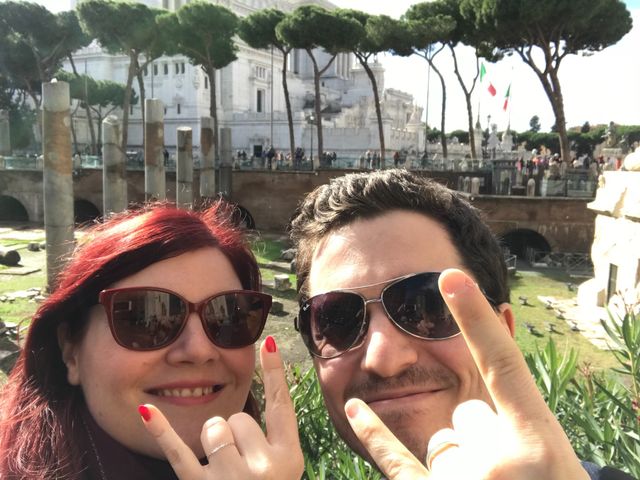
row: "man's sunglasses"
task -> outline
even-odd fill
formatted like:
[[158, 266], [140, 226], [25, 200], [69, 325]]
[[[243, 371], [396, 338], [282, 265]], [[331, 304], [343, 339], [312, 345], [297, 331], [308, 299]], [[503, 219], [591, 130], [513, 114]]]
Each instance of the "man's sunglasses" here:
[[314, 296], [300, 303], [299, 315], [294, 326], [299, 331], [306, 346], [312, 355], [321, 358], [334, 358], [361, 344], [366, 337], [369, 321], [366, 311], [368, 303], [381, 303], [389, 319], [402, 331], [412, 336], [426, 340], [444, 340], [458, 335], [460, 331], [439, 290], [438, 283], [440, 272], [424, 272], [411, 274], [389, 280], [383, 289], [379, 298], [367, 299], [358, 292], [351, 290], [336, 290]]
[[109, 289], [101, 291], [99, 295], [99, 303], [103, 305], [106, 311], [111, 332], [116, 342], [123, 347], [131, 350], [142, 351], [161, 349], [171, 344], [179, 337], [185, 326], [189, 315], [194, 312], [198, 313], [205, 332], [214, 345], [223, 348], [241, 348], [255, 343], [262, 333], [272, 302], [271, 296], [259, 292], [243, 290], [224, 291], [197, 303], [190, 302], [178, 294], [166, 289], [147, 287], [130, 287], [132, 288]]

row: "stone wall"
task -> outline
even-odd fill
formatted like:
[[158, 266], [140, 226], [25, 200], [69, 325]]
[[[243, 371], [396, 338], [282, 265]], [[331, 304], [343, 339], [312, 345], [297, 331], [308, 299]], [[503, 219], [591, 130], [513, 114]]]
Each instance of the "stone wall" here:
[[601, 176], [595, 200], [587, 206], [596, 213], [595, 230], [591, 252], [594, 269], [594, 277], [581, 285], [579, 289], [578, 301], [581, 306], [590, 307], [608, 307], [618, 313], [623, 313], [625, 304], [640, 307], [640, 249], [637, 244], [640, 234], [640, 172], [608, 171]]

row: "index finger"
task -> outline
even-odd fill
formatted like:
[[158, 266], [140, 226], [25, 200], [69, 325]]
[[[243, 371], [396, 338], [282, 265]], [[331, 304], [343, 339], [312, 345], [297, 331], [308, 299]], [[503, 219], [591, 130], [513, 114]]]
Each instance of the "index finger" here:
[[265, 395], [265, 417], [267, 432], [267, 440], [272, 444], [299, 445], [297, 422], [288, 386], [280, 353], [272, 336], [268, 336], [260, 347], [260, 359], [263, 371]]
[[143, 419], [143, 422], [148, 432], [153, 436], [168, 460], [179, 479], [184, 480], [189, 480], [202, 477], [202, 467], [197, 458], [190, 448], [184, 443], [158, 408], [150, 404], [139, 406], [139, 411]]
[[449, 308], [460, 328], [471, 353], [498, 411], [508, 411], [521, 414], [536, 415], [548, 410], [533, 380], [523, 356], [516, 343], [500, 320], [475, 282], [464, 272], [454, 269], [449, 269], [442, 272], [439, 279], [440, 289]]

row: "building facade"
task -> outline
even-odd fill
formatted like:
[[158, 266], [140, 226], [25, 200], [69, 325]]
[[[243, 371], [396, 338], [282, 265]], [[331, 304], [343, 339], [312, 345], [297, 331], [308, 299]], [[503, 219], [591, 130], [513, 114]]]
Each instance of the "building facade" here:
[[[216, 73], [217, 114], [220, 128], [229, 127], [232, 132], [232, 148], [234, 152], [244, 151], [249, 155], [258, 155], [272, 144], [276, 150], [289, 151], [289, 134], [282, 80], [282, 53], [276, 51], [253, 49], [237, 37], [238, 59]], [[378, 127], [371, 84], [366, 74], [351, 54], [340, 53], [321, 78], [322, 119], [325, 151], [336, 151], [342, 158], [357, 158], [363, 151], [379, 149]], [[200, 118], [209, 115], [210, 82], [201, 68], [190, 64], [186, 56], [156, 58], [144, 71], [144, 84], [147, 98], [159, 98], [165, 106], [165, 143], [170, 153], [175, 150], [177, 127], [184, 126], [193, 128], [193, 145], [200, 145]], [[424, 135], [420, 120], [423, 109], [415, 105], [413, 97], [406, 93], [384, 87], [384, 68], [376, 62], [371, 66], [377, 79], [381, 101], [386, 145], [388, 150], [421, 150], [424, 145]], [[314, 100], [313, 65], [305, 50], [293, 50], [288, 61], [287, 77], [293, 112], [295, 144], [309, 152], [315, 142], [315, 126], [310, 122]], [[77, 69], [96, 79], [107, 79], [125, 84], [129, 59], [123, 55], [109, 55], [95, 42], [74, 54]], [[336, 6], [325, 0], [216, 0], [218, 4], [223, 5], [242, 17], [260, 9], [273, 7], [290, 12], [300, 5], [312, 3], [331, 9]], [[130, 107], [129, 144], [131, 150], [142, 149], [142, 105]], [[174, 11], [189, 0], [141, 0], [147, 5]], [[79, 144], [88, 143], [86, 121], [78, 109], [75, 122]], [[324, 66], [331, 58], [325, 51], [316, 51], [319, 65]], [[137, 81], [133, 89], [138, 91]]]

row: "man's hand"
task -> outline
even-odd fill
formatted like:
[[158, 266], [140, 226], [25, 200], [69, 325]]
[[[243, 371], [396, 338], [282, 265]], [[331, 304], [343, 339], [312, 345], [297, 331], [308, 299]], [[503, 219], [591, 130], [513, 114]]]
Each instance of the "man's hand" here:
[[161, 412], [152, 405], [146, 405], [147, 413], [144, 423], [166, 456], [180, 480], [251, 479], [296, 480], [300, 478], [304, 467], [304, 463], [297, 430], [297, 423], [279, 351], [269, 352], [264, 341], [260, 349], [260, 359], [263, 370], [266, 405], [265, 414], [267, 432], [266, 436], [254, 419], [244, 413], [233, 414], [227, 421], [220, 417], [213, 417], [206, 422], [201, 433], [201, 441], [209, 463], [203, 466], [193, 452], [176, 433]]
[[577, 480], [589, 478], [575, 454], [562, 428], [540, 395], [525, 361], [517, 345], [473, 280], [460, 270], [449, 269], [441, 274], [439, 282], [441, 292], [457, 322], [493, 401], [495, 410], [480, 400], [470, 400], [457, 407], [451, 420], [453, 429], [443, 429], [433, 435], [429, 443], [430, 471], [421, 464], [427, 459], [415, 459], [365, 403], [357, 399], [351, 399], [345, 405], [346, 414], [355, 433], [382, 471], [392, 480], [425, 479], [518, 479]]

